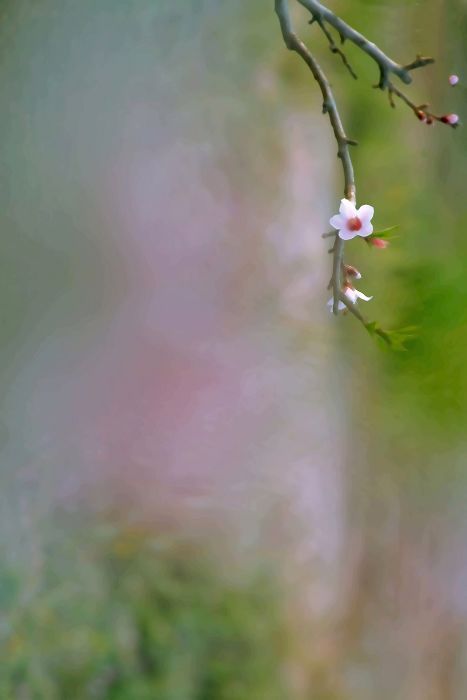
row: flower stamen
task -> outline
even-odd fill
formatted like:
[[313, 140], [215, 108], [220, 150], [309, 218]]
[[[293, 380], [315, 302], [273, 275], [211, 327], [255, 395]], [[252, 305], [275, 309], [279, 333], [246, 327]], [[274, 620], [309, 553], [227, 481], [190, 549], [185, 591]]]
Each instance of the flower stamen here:
[[360, 219], [356, 216], [354, 217], [349, 219], [348, 222], [348, 226], [349, 230], [354, 231], [359, 231], [362, 227], [362, 223]]

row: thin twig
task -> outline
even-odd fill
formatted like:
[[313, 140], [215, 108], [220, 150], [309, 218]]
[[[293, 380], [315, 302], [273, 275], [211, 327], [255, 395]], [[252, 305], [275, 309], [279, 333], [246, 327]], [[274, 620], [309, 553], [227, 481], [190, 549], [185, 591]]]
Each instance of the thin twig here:
[[442, 116], [436, 114], [429, 110], [427, 104], [418, 105], [411, 100], [398, 88], [390, 81], [388, 81], [387, 90], [390, 103], [392, 107], [395, 107], [394, 96], [395, 95], [410, 108], [418, 119], [426, 123], [431, 124], [435, 121], [450, 125], [453, 128], [457, 128], [458, 122], [450, 123], [446, 115]]
[[415, 69], [423, 67], [430, 64], [434, 63], [434, 59], [431, 57], [425, 57], [417, 55], [416, 59], [409, 64], [407, 64], [403, 67], [409, 72]]
[[350, 64], [344, 51], [337, 46], [331, 33], [326, 26], [324, 22], [321, 17], [314, 16], [310, 22], [311, 24], [314, 20], [318, 24], [326, 37], [329, 43], [329, 47], [332, 53], [337, 54], [341, 57], [343, 63], [353, 78], [357, 79], [357, 75]]
[[[329, 31], [325, 26], [325, 21], [337, 30], [341, 38], [342, 44], [347, 38], [367, 54], [377, 63], [379, 70], [379, 80], [375, 87], [388, 92], [388, 97], [391, 107], [395, 107], [394, 95], [396, 95], [409, 106], [420, 120], [430, 123], [437, 121], [447, 123], [443, 118], [425, 110], [411, 102], [407, 96], [398, 89], [390, 79], [391, 74], [395, 75], [406, 84], [410, 84], [412, 80], [411, 71], [435, 63], [433, 58], [419, 55], [410, 63], [403, 65], [398, 64], [381, 51], [376, 45], [354, 29], [317, 0], [298, 0], [298, 2], [308, 10], [312, 16], [311, 22], [317, 22], [325, 34], [330, 44], [331, 51], [340, 55], [345, 65], [354, 77], [356, 76], [343, 51], [337, 47]], [[449, 124], [455, 128], [458, 124]]]
[[379, 86], [383, 89], [386, 88], [388, 79], [390, 74], [395, 74], [404, 84], [410, 84], [412, 81], [411, 71], [434, 61], [430, 58], [418, 57], [411, 64], [401, 65], [391, 59], [377, 46], [363, 35], [354, 29], [326, 7], [316, 0], [298, 0], [298, 2], [310, 12], [313, 17], [318, 18], [335, 28], [343, 40], [347, 39], [353, 43], [370, 56], [378, 65], [380, 72], [380, 82]]
[[[375, 325], [368, 321], [361, 313], [355, 303], [352, 303], [341, 291], [339, 299], [346, 307], [348, 311], [364, 325], [367, 330], [371, 325]], [[388, 346], [392, 346], [392, 342], [390, 334], [383, 329], [378, 326], [375, 326], [373, 332], [381, 338]]]
[[[292, 27], [287, 0], [275, 0], [275, 10], [279, 20], [282, 33], [286, 47], [299, 54], [308, 66], [320, 88], [323, 98], [323, 112], [328, 114], [338, 146], [338, 156], [341, 160], [344, 174], [344, 194], [346, 198], [355, 203], [356, 199], [356, 191], [353, 167], [350, 155], [349, 142], [344, 129], [330, 85], [323, 71], [306, 46], [295, 34]], [[342, 271], [344, 252], [344, 241], [337, 235], [333, 248], [333, 269], [331, 281], [333, 292], [333, 313], [338, 315], [338, 306], [342, 285]]]

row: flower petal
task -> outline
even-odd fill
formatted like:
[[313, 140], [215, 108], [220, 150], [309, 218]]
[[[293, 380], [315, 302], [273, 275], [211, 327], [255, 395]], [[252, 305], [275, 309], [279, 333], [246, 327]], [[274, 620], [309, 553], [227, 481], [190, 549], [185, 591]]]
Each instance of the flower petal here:
[[369, 301], [374, 297], [372, 296], [367, 296], [361, 292], [357, 290], [355, 290], [355, 293], [356, 297], [361, 299], [365, 301]]
[[345, 219], [353, 218], [357, 215], [356, 208], [354, 203], [347, 199], [343, 198], [340, 205], [339, 212]]
[[339, 231], [339, 237], [343, 240], [350, 240], [357, 236], [360, 232], [352, 231], [346, 227], [340, 230]]
[[[332, 298], [327, 302], [327, 306], [331, 312], [332, 313], [333, 311], [334, 299]], [[338, 305], [338, 310], [339, 312], [343, 311], [347, 308], [343, 302], [339, 300]]]
[[372, 234], [373, 230], [373, 225], [370, 223], [364, 223], [361, 228], [359, 232], [358, 230], [358, 235], [362, 237], [366, 237]]
[[329, 222], [332, 227], [338, 230], [339, 230], [345, 226], [345, 221], [341, 215], [339, 214], [335, 214], [337, 215], [332, 216]]
[[359, 219], [360, 219], [363, 225], [370, 222], [374, 215], [374, 208], [370, 205], [362, 205], [359, 209], [357, 213]]
[[355, 304], [357, 300], [358, 294], [357, 290], [351, 287], [347, 287], [344, 293], [351, 302], [353, 304]]

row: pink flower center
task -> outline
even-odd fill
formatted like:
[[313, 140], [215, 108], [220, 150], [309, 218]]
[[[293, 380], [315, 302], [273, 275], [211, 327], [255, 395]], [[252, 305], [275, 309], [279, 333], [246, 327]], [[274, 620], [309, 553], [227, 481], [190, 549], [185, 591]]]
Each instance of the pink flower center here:
[[362, 227], [362, 223], [360, 219], [356, 216], [348, 220], [348, 226], [349, 230], [354, 231], [359, 231]]

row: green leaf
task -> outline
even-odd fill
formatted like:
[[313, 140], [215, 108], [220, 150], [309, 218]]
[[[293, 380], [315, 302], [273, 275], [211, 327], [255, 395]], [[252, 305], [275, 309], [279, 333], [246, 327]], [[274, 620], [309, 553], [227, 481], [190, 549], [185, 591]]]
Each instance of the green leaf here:
[[371, 321], [364, 324], [366, 329], [371, 336], [378, 338], [384, 342], [386, 346], [395, 351], [407, 351], [406, 342], [418, 336], [417, 335], [417, 326], [408, 326], [400, 329], [392, 330], [383, 329], [376, 321]]
[[381, 229], [377, 231], [373, 231], [371, 235], [367, 237], [369, 239], [374, 238], [391, 239], [395, 237], [395, 236], [388, 235], [396, 229], [399, 228], [399, 225], [395, 225]]

